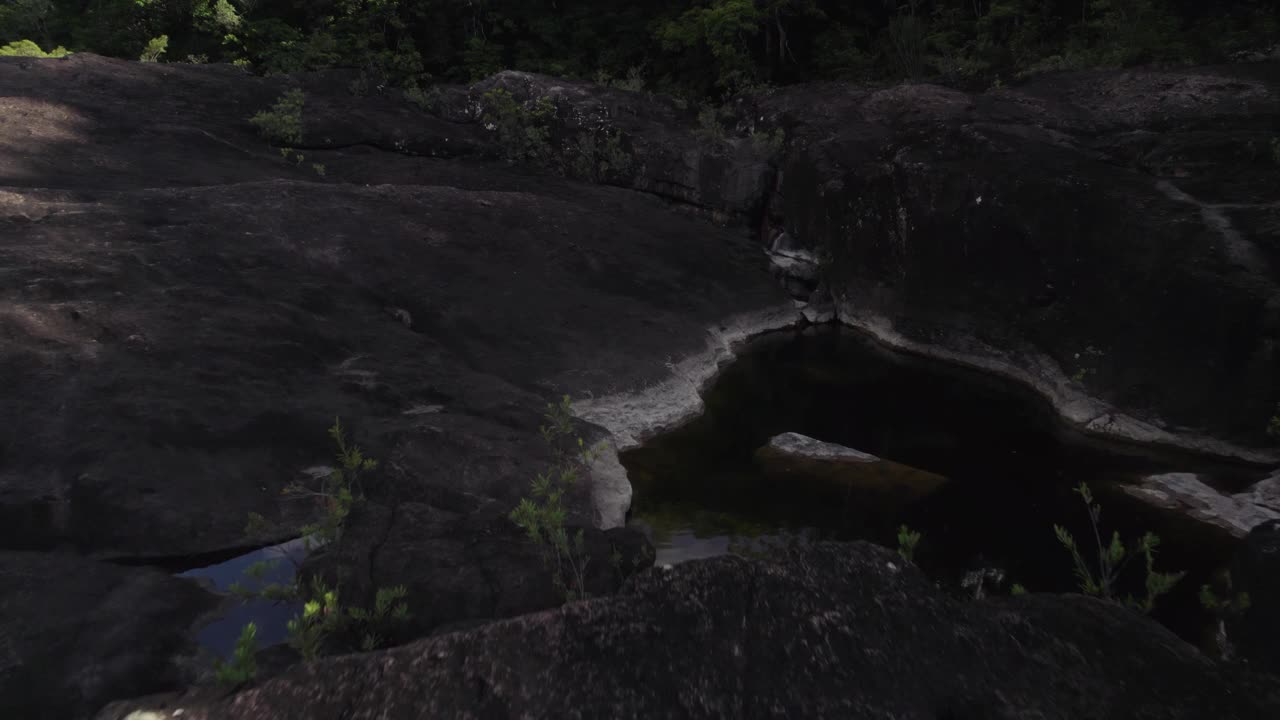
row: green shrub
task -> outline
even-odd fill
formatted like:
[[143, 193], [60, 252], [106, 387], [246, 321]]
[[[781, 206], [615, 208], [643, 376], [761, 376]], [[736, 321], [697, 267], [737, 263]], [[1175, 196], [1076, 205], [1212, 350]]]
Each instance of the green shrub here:
[[285, 488], [285, 493], [292, 496], [314, 500], [322, 510], [320, 521], [303, 526], [302, 531], [310, 550], [313, 543], [321, 545], [336, 541], [340, 537], [346, 520], [353, 508], [364, 496], [361, 479], [365, 473], [375, 470], [378, 464], [376, 460], [366, 457], [360, 447], [348, 443], [340, 419], [336, 418], [328, 433], [336, 445], [338, 466], [324, 478], [319, 488], [314, 489], [301, 482], [295, 482]]
[[[339, 589], [329, 587], [315, 576], [305, 585], [297, 577], [288, 584], [274, 583], [263, 585], [261, 580], [281, 561], [259, 561], [245, 569], [243, 578], [256, 581], [252, 588], [243, 582], [233, 583], [229, 589], [235, 595], [246, 600], [266, 599], [273, 602], [302, 603], [302, 612], [288, 622], [289, 643], [307, 660], [313, 660], [328, 651], [350, 649], [372, 650], [382, 646], [411, 618], [406, 602], [407, 590], [404, 586], [377, 589], [372, 608], [342, 607], [339, 603]], [[295, 482], [284, 489], [287, 495], [315, 500], [321, 511], [321, 519], [302, 528], [305, 549], [310, 552], [320, 545], [340, 540], [346, 519], [355, 505], [363, 499], [362, 476], [377, 467], [377, 461], [365, 456], [361, 448], [350, 443], [338, 418], [327, 432], [336, 446], [338, 467], [326, 476], [318, 489]], [[268, 531], [276, 531], [265, 518], [255, 513], [250, 515], [247, 535], [255, 538]]]
[[914, 562], [914, 558], [915, 552], [922, 538], [922, 533], [913, 531], [907, 525], [901, 525], [898, 531], [897, 537], [898, 543], [898, 553], [906, 562]]
[[376, 594], [374, 606], [371, 610], [356, 607], [349, 610], [347, 615], [356, 623], [360, 639], [360, 648], [367, 652], [382, 646], [388, 635], [394, 632], [411, 618], [407, 605], [403, 602], [407, 595], [407, 588], [402, 585], [388, 588], [379, 588]]
[[727, 133], [720, 120], [721, 111], [710, 103], [700, 107], [697, 117], [697, 127], [694, 134], [705, 143], [716, 144], [723, 143], [727, 138]]
[[772, 160], [781, 154], [785, 145], [785, 131], [779, 127], [771, 132], [759, 130], [752, 133], [751, 138], [753, 149], [756, 153]]
[[406, 99], [420, 109], [426, 112], [431, 112], [439, 106], [440, 102], [440, 95], [439, 90], [433, 87], [429, 90], [425, 90], [416, 85], [404, 89], [403, 93]]
[[0, 57], [6, 57], [61, 58], [71, 53], [63, 47], [59, 46], [48, 52], [43, 51], [39, 45], [32, 41], [24, 39], [0, 46]]
[[1132, 557], [1143, 556], [1145, 563], [1145, 593], [1142, 598], [1126, 597], [1125, 604], [1145, 612], [1150, 612], [1157, 598], [1170, 592], [1186, 573], [1160, 573], [1155, 570], [1154, 561], [1160, 538], [1149, 531], [1137, 541], [1126, 548], [1117, 531], [1113, 533], [1109, 543], [1104, 543], [1100, 525], [1101, 506], [1096, 503], [1088, 485], [1082, 482], [1075, 490], [1086, 504], [1096, 546], [1097, 567], [1093, 568], [1084, 558], [1073, 537], [1065, 528], [1054, 524], [1054, 531], [1059, 541], [1069, 552], [1073, 560], [1074, 570], [1082, 592], [1108, 600], [1116, 600], [1118, 578]]
[[542, 97], [527, 106], [518, 101], [510, 92], [502, 88], [494, 88], [483, 94], [481, 119], [486, 129], [496, 134], [498, 146], [508, 163], [547, 164], [552, 158], [551, 131], [550, 124], [555, 114], [555, 107], [550, 98]]
[[913, 15], [896, 15], [890, 19], [884, 34], [884, 41], [893, 71], [897, 77], [913, 80], [922, 77], [925, 72], [926, 50], [926, 29], [924, 21]]
[[588, 597], [585, 582], [589, 557], [586, 551], [584, 531], [580, 529], [572, 535], [565, 524], [567, 512], [563, 504], [564, 495], [577, 485], [580, 466], [588, 464], [594, 459], [594, 451], [586, 446], [579, 436], [574, 445], [569, 441], [575, 434], [569, 396], [564, 396], [560, 403], [548, 403], [545, 415], [546, 422], [540, 429], [545, 442], [551, 447], [556, 459], [551, 467], [537, 475], [531, 484], [530, 496], [523, 498], [510, 514], [511, 520], [526, 533], [530, 541], [540, 548], [544, 563], [549, 566], [555, 587], [570, 601]]
[[597, 84], [628, 91], [635, 92], [643, 91], [645, 86], [644, 67], [640, 65], [630, 67], [624, 78], [616, 78], [606, 70], [599, 70], [592, 80]]
[[624, 175], [632, 169], [632, 158], [623, 145], [621, 132], [612, 128], [606, 128], [595, 132], [583, 131], [567, 152], [568, 157], [563, 161], [567, 172], [572, 176], [597, 182], [604, 182], [612, 176]]
[[1248, 592], [1235, 592], [1230, 572], [1223, 572], [1220, 577], [1220, 581], [1223, 586], [1220, 596], [1211, 584], [1203, 584], [1200, 589], [1199, 596], [1199, 601], [1204, 608], [1220, 618], [1240, 615], [1251, 607], [1251, 600]]
[[341, 627], [343, 616], [338, 601], [337, 589], [330, 589], [318, 582], [313, 583], [311, 596], [304, 602], [302, 612], [287, 622], [288, 644], [299, 653], [304, 661], [310, 662], [320, 657], [328, 641]]
[[262, 111], [249, 118], [249, 122], [256, 127], [261, 135], [270, 142], [286, 145], [297, 145], [302, 143], [304, 130], [303, 111], [305, 104], [305, 93], [300, 89], [295, 88], [286, 92], [267, 110]]
[[256, 638], [257, 628], [254, 622], [250, 622], [243, 627], [235, 645], [232, 661], [228, 663], [220, 659], [214, 660], [215, 680], [221, 685], [229, 687], [235, 687], [251, 681], [255, 677], [257, 670], [256, 659], [257, 645]]
[[149, 63], [158, 62], [161, 56], [166, 52], [169, 39], [167, 35], [161, 35], [148, 41], [142, 53], [139, 58], [140, 62]]
[[287, 623], [289, 645], [299, 652], [305, 661], [312, 661], [327, 653], [356, 649], [367, 652], [383, 647], [412, 617], [404, 600], [408, 590], [403, 586], [377, 589], [373, 609], [354, 607], [345, 608], [339, 603], [339, 589], [329, 587], [314, 577], [306, 594], [299, 593], [303, 602], [303, 611]]

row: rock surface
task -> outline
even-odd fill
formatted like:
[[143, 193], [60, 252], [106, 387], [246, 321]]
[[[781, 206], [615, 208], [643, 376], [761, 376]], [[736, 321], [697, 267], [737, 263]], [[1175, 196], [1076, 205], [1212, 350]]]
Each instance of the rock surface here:
[[650, 571], [632, 580], [620, 595], [434, 638], [385, 652], [336, 658], [301, 667], [230, 697], [167, 696], [114, 704], [98, 720], [121, 720], [136, 710], [181, 714], [192, 720], [325, 720], [343, 718], [669, 717], [673, 718], [762, 717], [900, 718], [1191, 719], [1256, 720], [1280, 714], [1280, 681], [1243, 673], [1231, 675], [1153, 622], [1120, 607], [1077, 596], [1034, 595], [969, 603], [945, 597], [913, 566], [904, 566], [894, 552], [873, 546], [824, 544], [801, 550], [777, 565], [727, 557]]
[[1271, 520], [1257, 526], [1251, 531], [1238, 551], [1231, 568], [1233, 592], [1249, 593], [1250, 605], [1242, 614], [1231, 616], [1227, 623], [1228, 636], [1242, 657], [1253, 667], [1280, 675], [1280, 520]]
[[[362, 528], [341, 551], [349, 574], [441, 596], [430, 624], [523, 612], [555, 602], [535, 580], [546, 572], [510, 535], [484, 540], [551, 457], [538, 431], [546, 403], [566, 393], [603, 395], [651, 385], [668, 377], [667, 360], [701, 352], [718, 339], [726, 319], [752, 313], [798, 313], [771, 276], [761, 251], [741, 235], [674, 212], [659, 197], [477, 162], [500, 153], [473, 117], [431, 116], [397, 96], [352, 97], [342, 72], [264, 79], [224, 66], [130, 63], [79, 54], [57, 62], [0, 57], [0, 373], [7, 387], [0, 431], [0, 549], [77, 551], [98, 558], [195, 566], [255, 544], [288, 538], [314, 516], [313, 505], [282, 500], [280, 489], [333, 461], [325, 430], [338, 415], [381, 469], [365, 480], [371, 504], [405, 509], [381, 527]], [[287, 161], [246, 122], [294, 83], [306, 89], [304, 162]], [[124, 649], [112, 692], [144, 692], [176, 681], [150, 668], [166, 660], [166, 648], [143, 645], [136, 663]], [[449, 572], [424, 584], [420, 569], [357, 550], [382, 537], [410, 558], [429, 557]], [[39, 598], [0, 618], [0, 633], [32, 625], [45, 605], [70, 618], [51, 583]], [[570, 503], [572, 523], [619, 522], [625, 495], [614, 486], [607, 515], [584, 492]], [[91, 656], [69, 654], [50, 682], [91, 672]], [[136, 626], [87, 613], [82, 637]], [[277, 523], [274, 536], [245, 536], [246, 520], [254, 511]], [[441, 520], [415, 532], [393, 520], [415, 512]], [[24, 668], [40, 659], [35, 645], [12, 648]], [[582, 425], [583, 436], [599, 440], [601, 428]], [[607, 553], [595, 565], [607, 575]]]
[[[370, 137], [423, 125], [422, 133], [443, 126], [406, 103], [349, 96], [341, 77], [305, 76], [307, 137], [355, 148], [303, 151], [328, 167], [324, 176], [282, 159], [244, 120], [277, 97], [289, 79], [261, 80], [227, 67], [137, 64], [79, 55], [55, 63], [6, 58], [0, 65], [4, 120], [0, 122], [0, 223], [14, 241], [1, 245], [0, 370], [13, 388], [0, 432], [0, 546], [45, 549], [65, 544], [105, 557], [195, 556], [242, 545], [246, 515], [253, 510], [295, 526], [303, 519], [278, 501], [281, 486], [331, 456], [324, 428], [340, 415], [386, 469], [385, 485], [405, 496], [430, 495], [434, 488], [513, 502], [545, 456], [537, 430], [544, 403], [564, 392], [600, 394], [642, 386], [666, 377], [665, 360], [705, 348], [709, 329], [733, 314], [790, 305], [758, 251], [738, 236], [668, 212], [652, 196], [426, 157], [370, 150], [353, 128], [367, 126]], [[471, 125], [444, 125], [466, 138]]]
[[[378, 588], [404, 585], [408, 592], [405, 602], [412, 615], [398, 641], [424, 636], [442, 626], [503, 618], [555, 607], [565, 602], [565, 592], [553, 586], [550, 565], [522, 531], [513, 526], [498, 502], [466, 512], [452, 512], [422, 503], [404, 503], [391, 509], [365, 506], [352, 518], [342, 543], [313, 555], [301, 568], [304, 575], [321, 575], [329, 585], [341, 587], [344, 601], [370, 607]], [[586, 592], [595, 597], [615, 592], [627, 577], [654, 564], [654, 550], [641, 533], [626, 527], [606, 531], [583, 527]]]
[[[1275, 174], [1262, 153], [1280, 117], [1276, 62], [1235, 67], [1059, 75], [979, 96], [923, 85], [884, 89], [827, 84], [738, 99], [723, 140], [708, 141], [696, 131], [696, 111], [643, 95], [523, 73], [502, 73], [471, 88], [440, 87], [424, 110], [394, 91], [355, 98], [342, 71], [257, 79], [233, 67], [127, 63], [79, 54], [60, 60], [0, 59], [0, 372], [9, 390], [0, 429], [0, 550], [73, 551], [100, 559], [188, 562], [292, 535], [312, 515], [304, 504], [282, 502], [279, 489], [333, 459], [323, 430], [339, 415], [383, 469], [368, 484], [372, 512], [329, 557], [353, 582], [414, 584], [448, 599], [422, 626], [522, 612], [548, 603], [511, 536], [491, 532], [549, 457], [537, 430], [545, 402], [571, 393], [588, 441], [609, 436], [621, 450], [698, 412], [700, 391], [744, 337], [836, 315], [892, 343], [1011, 375], [1049, 395], [1069, 420], [1101, 432], [1239, 454], [1235, 443], [1256, 443], [1280, 395]], [[561, 154], [595, 132], [613, 133], [630, 161], [587, 183], [498, 164], [506, 152], [479, 112], [484, 94], [499, 86], [520, 99], [550, 97], [557, 107], [551, 135]], [[285, 160], [246, 121], [294, 85], [307, 91], [301, 160]], [[586, 491], [571, 499], [573, 524], [616, 525], [629, 498], [615, 463], [598, 468], [608, 481], [606, 501]], [[166, 644], [122, 669], [117, 685], [133, 693], [171, 682]], [[764, 248], [785, 235], [786, 276], [790, 293], [775, 282]], [[275, 520], [279, 537], [245, 537], [249, 512]], [[26, 600], [0, 627], [24, 629], [41, 601]], [[625, 533], [592, 533], [601, 550], [617, 541], [646, 557]], [[786, 129], [782, 148], [761, 148], [753, 133]], [[820, 300], [801, 310], [792, 300], [821, 277]], [[78, 678], [96, 659], [71, 654], [65, 675]], [[109, 616], [89, 615], [82, 637], [114, 627]], [[409, 558], [441, 570], [428, 582]], [[41, 649], [27, 643], [16, 660], [25, 664]]]
[[181, 661], [196, 654], [189, 633], [199, 620], [215, 609], [220, 600], [193, 582], [148, 569], [121, 567], [64, 554], [0, 551], [0, 717], [36, 720], [86, 717], [106, 702], [170, 688], [191, 680]]
[[[554, 98], [557, 136], [569, 139], [599, 124], [619, 129], [634, 160], [632, 171], [611, 176], [607, 182], [661, 195], [720, 217], [747, 220], [791, 294], [805, 300], [818, 264], [840, 320], [899, 347], [996, 372], [1038, 389], [1072, 423], [1088, 431], [1275, 463], [1279, 458], [1264, 432], [1280, 396], [1280, 235], [1276, 208], [1280, 196], [1269, 142], [1280, 119], [1280, 61], [1266, 61], [1222, 67], [1058, 73], [980, 94], [921, 84], [882, 88], [835, 83], [792, 87], [735, 99], [720, 142], [690, 132], [694, 115], [658, 99], [523, 73], [503, 73], [469, 92], [500, 86], [525, 99]], [[786, 141], [768, 154], [751, 139], [781, 130]]]
[[1268, 146], [1280, 121], [1280, 62], [1224, 67], [1055, 74], [975, 95], [924, 84], [886, 88], [828, 85], [784, 89], [760, 98], [742, 115], [786, 128], [789, 137], [772, 214], [794, 243], [831, 254], [827, 276], [842, 319], [897, 345], [1005, 374], [1041, 390], [1075, 424], [1105, 433], [1224, 451], [1231, 448], [1195, 434], [1266, 447], [1265, 428], [1280, 398], [1280, 186]]
[[946, 478], [931, 472], [894, 462], [841, 445], [822, 441], [797, 433], [789, 432], [775, 436], [755, 453], [757, 461], [771, 474], [802, 482], [816, 482], [847, 492], [855, 492], [862, 498], [901, 503], [924, 497], [945, 483]]
[[1237, 539], [1243, 539], [1254, 528], [1268, 521], [1280, 519], [1280, 473], [1274, 474], [1239, 493], [1227, 494], [1219, 491], [1193, 473], [1166, 473], [1144, 477], [1138, 484], [1121, 486], [1125, 493], [1150, 505], [1173, 512], [1226, 533]]

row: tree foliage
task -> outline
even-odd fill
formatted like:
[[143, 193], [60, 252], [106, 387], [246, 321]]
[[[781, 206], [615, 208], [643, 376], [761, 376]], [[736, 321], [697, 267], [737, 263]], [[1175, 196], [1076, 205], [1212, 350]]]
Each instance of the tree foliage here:
[[502, 0], [321, 0], [303, 3], [296, 0], [8, 0], [0, 6], [0, 46], [28, 39], [40, 47], [59, 47], [134, 59], [155, 48], [155, 38], [169, 39], [164, 58], [235, 62], [267, 74], [337, 66], [360, 70], [370, 88], [419, 85], [430, 80], [468, 81], [508, 68], [585, 78], [630, 78], [650, 88], [696, 95], [719, 94], [763, 83], [776, 84], [820, 78], [923, 79], [983, 83], [1051, 69], [1157, 62], [1221, 61], [1242, 50], [1265, 50], [1276, 41], [1279, 19], [1268, 0], [1226, 0], [1216, 5], [1179, 0]]

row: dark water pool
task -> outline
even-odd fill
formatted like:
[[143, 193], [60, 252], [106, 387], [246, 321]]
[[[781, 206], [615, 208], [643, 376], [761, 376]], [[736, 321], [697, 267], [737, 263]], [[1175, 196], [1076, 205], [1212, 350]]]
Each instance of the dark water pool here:
[[[1092, 537], [1083, 503], [1071, 490], [1084, 479], [1102, 502], [1104, 531], [1119, 530], [1126, 541], [1149, 529], [1162, 537], [1156, 568], [1190, 572], [1173, 594], [1163, 599], [1154, 615], [1187, 639], [1198, 642], [1209, 620], [1196, 601], [1197, 588], [1230, 557], [1231, 541], [1178, 519], [1150, 510], [1116, 491], [1117, 485], [1146, 473], [1177, 470], [1209, 473], [1222, 486], [1239, 486], [1261, 474], [1253, 470], [1086, 438], [1063, 427], [1044, 399], [998, 378], [883, 349], [865, 337], [848, 330], [821, 328], [769, 336], [753, 344], [717, 381], [706, 397], [707, 412], [690, 424], [622, 455], [635, 491], [630, 523], [650, 532], [662, 564], [722, 554], [758, 538], [803, 533], [814, 539], [865, 539], [894, 547], [901, 523], [924, 534], [915, 560], [946, 587], [958, 588], [966, 572], [986, 567], [1003, 569], [1008, 583], [1020, 583], [1031, 591], [1074, 591], [1071, 559], [1053, 535], [1054, 523], [1068, 527], [1087, 552]], [[902, 508], [888, 511], [850, 492], [765, 473], [752, 456], [756, 449], [781, 432], [797, 432], [946, 476], [950, 481], [933, 495]]]
[[[302, 537], [282, 544], [262, 548], [214, 565], [193, 569], [180, 573], [180, 577], [209, 579], [220, 591], [227, 592], [233, 583], [239, 583], [253, 591], [269, 584], [288, 584], [293, 580], [296, 567], [306, 557], [306, 549]], [[202, 628], [197, 639], [200, 645], [221, 658], [230, 659], [242, 628], [249, 622], [256, 622], [258, 647], [263, 648], [286, 641], [288, 621], [300, 612], [301, 608], [295, 604], [256, 599], [237, 602], [226, 614]], [[245, 577], [245, 571], [259, 561], [269, 563], [269, 569], [258, 582]]]

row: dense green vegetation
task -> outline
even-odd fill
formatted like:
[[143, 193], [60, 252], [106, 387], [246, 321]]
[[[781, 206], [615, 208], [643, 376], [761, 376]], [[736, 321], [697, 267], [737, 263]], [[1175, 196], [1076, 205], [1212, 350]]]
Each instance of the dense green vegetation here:
[[432, 80], [467, 81], [507, 68], [602, 80], [628, 86], [702, 94], [819, 78], [917, 78], [987, 83], [1045, 69], [1157, 62], [1201, 62], [1225, 59], [1236, 51], [1264, 48], [1277, 37], [1278, 19], [1270, 0], [1228, 0], [1213, 4], [1179, 0], [624, 0], [128, 0], [9, 0], [0, 7], [0, 45], [29, 39], [41, 48], [61, 47], [133, 59], [236, 62], [267, 73], [336, 66], [362, 69], [373, 87], [385, 83], [416, 85]]

